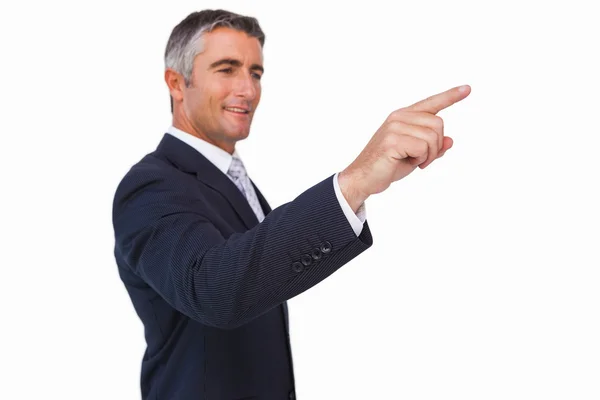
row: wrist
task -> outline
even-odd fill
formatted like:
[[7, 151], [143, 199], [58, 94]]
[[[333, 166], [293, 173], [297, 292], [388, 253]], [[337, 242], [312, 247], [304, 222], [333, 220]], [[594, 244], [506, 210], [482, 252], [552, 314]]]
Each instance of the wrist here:
[[345, 169], [338, 174], [338, 182], [340, 191], [355, 214], [366, 199], [370, 196], [361, 189], [359, 185], [360, 180], [352, 170]]

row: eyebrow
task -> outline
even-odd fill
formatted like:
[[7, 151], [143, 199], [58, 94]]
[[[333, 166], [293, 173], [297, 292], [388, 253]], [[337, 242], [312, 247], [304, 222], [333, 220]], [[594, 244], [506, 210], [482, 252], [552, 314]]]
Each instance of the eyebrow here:
[[[210, 64], [209, 69], [213, 69], [223, 65], [230, 65], [236, 67], [240, 67], [243, 65], [242, 62], [236, 59], [226, 58], [213, 62], [214, 63]], [[253, 64], [250, 66], [250, 70], [257, 70], [261, 72], [262, 73], [264, 73], [264, 69], [261, 65], [257, 64]]]

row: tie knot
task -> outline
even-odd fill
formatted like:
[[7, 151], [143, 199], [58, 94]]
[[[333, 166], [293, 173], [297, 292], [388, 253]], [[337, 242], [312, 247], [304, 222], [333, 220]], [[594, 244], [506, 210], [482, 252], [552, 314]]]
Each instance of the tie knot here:
[[229, 175], [234, 178], [237, 179], [246, 175], [246, 171], [244, 166], [243, 163], [239, 157], [234, 155], [231, 162], [228, 172]]

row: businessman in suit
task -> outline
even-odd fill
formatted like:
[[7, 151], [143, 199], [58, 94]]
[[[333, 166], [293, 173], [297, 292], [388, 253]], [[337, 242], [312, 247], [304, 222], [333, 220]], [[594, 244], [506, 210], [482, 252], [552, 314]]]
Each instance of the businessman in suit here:
[[371, 246], [373, 241], [365, 213], [365, 201], [418, 168], [425, 168], [452, 146], [452, 140], [443, 134], [443, 123], [436, 113], [469, 95], [469, 86], [455, 88], [391, 113], [358, 157], [343, 171], [329, 174], [289, 202], [273, 209], [248, 174], [234, 144], [248, 137], [252, 119], [261, 98], [260, 80], [264, 70], [262, 53], [265, 37], [256, 19], [221, 10], [206, 10], [190, 14], [173, 29], [165, 54], [165, 80], [171, 96], [173, 122], [155, 149], [133, 165], [118, 185], [112, 206], [117, 269], [145, 330], [146, 350], [142, 360], [141, 387], [142, 399], [255, 399], [268, 400], [295, 399], [295, 387], [286, 301], [318, 284]]

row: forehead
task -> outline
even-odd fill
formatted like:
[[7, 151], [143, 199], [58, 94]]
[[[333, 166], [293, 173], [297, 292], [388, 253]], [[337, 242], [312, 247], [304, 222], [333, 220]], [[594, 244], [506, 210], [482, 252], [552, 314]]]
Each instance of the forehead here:
[[262, 64], [262, 49], [258, 39], [250, 36], [245, 32], [223, 27], [219, 27], [214, 30], [203, 35], [202, 40], [203, 51], [197, 57], [198, 61], [205, 63], [210, 63], [222, 58], [232, 58], [237, 59], [248, 65], [256, 63]]

